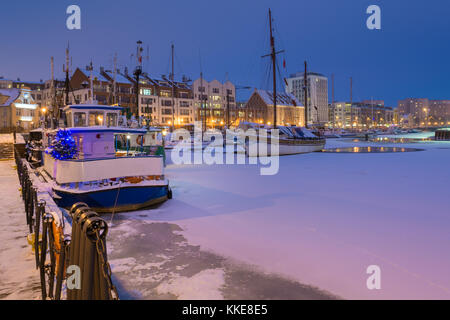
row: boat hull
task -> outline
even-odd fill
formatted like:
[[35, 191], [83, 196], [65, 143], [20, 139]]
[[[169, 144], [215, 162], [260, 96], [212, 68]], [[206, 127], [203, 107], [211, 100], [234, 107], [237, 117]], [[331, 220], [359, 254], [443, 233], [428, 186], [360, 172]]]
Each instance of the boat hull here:
[[[319, 151], [323, 149], [325, 145], [325, 140], [318, 140], [311, 142], [307, 141], [288, 143], [279, 143], [279, 150], [278, 155], [289, 155], [307, 153], [315, 152]], [[261, 152], [253, 148], [249, 148], [249, 144], [246, 144], [245, 147], [247, 155], [250, 157], [262, 156], [260, 154]], [[267, 155], [270, 156], [271, 154], [271, 144], [267, 144]]]
[[132, 186], [117, 188], [84, 192], [73, 192], [55, 189], [53, 191], [55, 195], [54, 199], [58, 206], [64, 208], [68, 209], [74, 204], [78, 202], [84, 202], [94, 211], [100, 213], [119, 212], [132, 211], [137, 210], [166, 201], [169, 197], [169, 188], [167, 184], [162, 186]]

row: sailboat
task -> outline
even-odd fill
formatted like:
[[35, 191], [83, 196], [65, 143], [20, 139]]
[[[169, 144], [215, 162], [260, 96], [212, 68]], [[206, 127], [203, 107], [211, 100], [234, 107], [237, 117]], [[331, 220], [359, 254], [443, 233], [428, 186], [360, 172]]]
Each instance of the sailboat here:
[[[271, 10], [269, 8], [269, 21], [270, 35], [271, 53], [262, 57], [270, 56], [272, 61], [273, 83], [273, 88], [272, 101], [274, 110], [273, 111], [273, 127], [268, 129], [267, 138], [267, 144], [278, 144], [278, 155], [288, 155], [293, 154], [308, 153], [322, 150], [325, 145], [326, 141], [325, 139], [317, 136], [307, 129], [307, 98], [305, 98], [305, 104], [304, 108], [305, 112], [305, 128], [294, 126], [285, 126], [277, 125], [277, 97], [276, 74], [276, 56], [278, 53], [275, 48], [275, 39], [273, 34]], [[256, 148], [251, 144], [258, 143], [256, 139], [250, 139], [245, 144], [246, 153], [249, 157], [258, 156], [259, 152], [259, 148]], [[255, 129], [261, 128], [261, 125], [247, 123], [243, 123], [240, 127], [240, 129], [248, 129], [252, 127]], [[307, 97], [307, 78], [306, 61], [305, 64], [305, 97]], [[271, 129], [279, 129], [279, 135], [277, 136], [271, 134]], [[267, 155], [271, 155], [272, 148], [268, 146], [267, 149]]]

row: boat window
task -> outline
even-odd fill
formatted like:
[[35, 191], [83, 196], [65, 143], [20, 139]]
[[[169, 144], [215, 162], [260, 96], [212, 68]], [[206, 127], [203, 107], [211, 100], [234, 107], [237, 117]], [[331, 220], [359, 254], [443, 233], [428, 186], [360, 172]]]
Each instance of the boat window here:
[[73, 126], [76, 127], [85, 127], [86, 125], [86, 114], [83, 112], [75, 112], [74, 115], [73, 119], [74, 121]]
[[117, 120], [118, 118], [116, 113], [107, 113], [106, 124], [109, 127], [113, 127], [117, 126]]
[[73, 127], [72, 118], [72, 113], [70, 112], [66, 112], [67, 126], [69, 127]]
[[102, 126], [104, 121], [103, 116], [104, 118], [104, 116], [103, 112], [90, 112], [89, 115], [89, 126]]

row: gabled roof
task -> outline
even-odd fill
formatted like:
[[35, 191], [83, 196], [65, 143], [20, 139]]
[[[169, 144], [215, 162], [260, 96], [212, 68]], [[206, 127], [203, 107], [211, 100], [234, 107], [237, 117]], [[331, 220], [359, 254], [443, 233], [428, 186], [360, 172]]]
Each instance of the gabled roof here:
[[[107, 82], [109, 82], [109, 80], [101, 74], [101, 73], [94, 70], [92, 71], [93, 79], [94, 81]], [[92, 72], [78, 68], [79, 71], [81, 72], [88, 78], [90, 77], [90, 73]]]
[[[120, 73], [116, 73], [116, 83], [125, 84], [133, 84], [129, 79]], [[111, 82], [114, 78], [114, 75], [112, 71], [107, 70], [105, 73], [109, 78], [110, 76]]]
[[[294, 95], [289, 93], [281, 92], [282, 93], [277, 93], [277, 105], [290, 106], [294, 106], [303, 107], [303, 106]], [[274, 103], [273, 99], [274, 97], [273, 92], [265, 90], [257, 89], [255, 92], [262, 98], [267, 105], [273, 105]]]
[[15, 88], [11, 88], [13, 89], [0, 89], [0, 95], [2, 96], [6, 96], [7, 98], [4, 102], [0, 104], [0, 106], [8, 106], [12, 104], [20, 95], [20, 90]]

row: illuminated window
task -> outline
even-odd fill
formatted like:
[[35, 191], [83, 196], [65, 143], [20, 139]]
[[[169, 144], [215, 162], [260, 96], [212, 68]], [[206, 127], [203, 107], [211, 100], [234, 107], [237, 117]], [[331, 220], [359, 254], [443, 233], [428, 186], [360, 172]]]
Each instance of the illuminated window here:
[[90, 112], [89, 115], [89, 126], [102, 126], [103, 124], [103, 113], [101, 112]]

